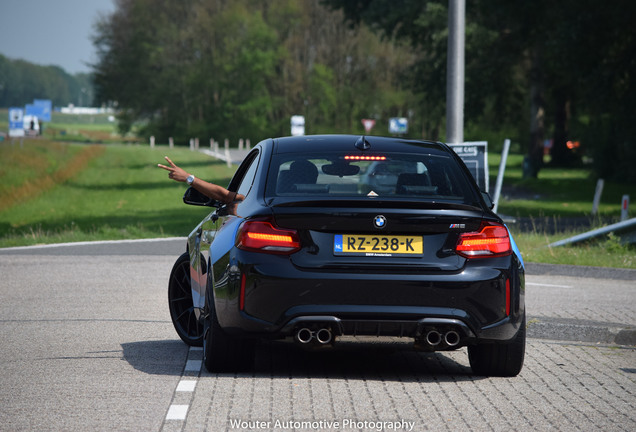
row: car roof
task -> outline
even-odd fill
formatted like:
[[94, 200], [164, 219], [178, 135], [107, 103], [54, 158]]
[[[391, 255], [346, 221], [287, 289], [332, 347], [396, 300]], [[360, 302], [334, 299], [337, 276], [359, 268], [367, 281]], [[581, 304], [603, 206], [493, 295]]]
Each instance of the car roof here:
[[438, 142], [418, 140], [411, 140], [395, 137], [364, 136], [356, 135], [305, 135], [299, 136], [277, 138], [273, 140], [274, 147], [273, 152], [274, 154], [306, 152], [310, 153], [314, 152], [337, 151], [347, 150], [356, 151], [361, 151], [356, 147], [356, 143], [362, 138], [369, 144], [369, 148], [363, 151], [375, 152], [410, 152], [421, 153], [424, 149], [427, 154], [448, 155], [450, 150], [445, 144]]

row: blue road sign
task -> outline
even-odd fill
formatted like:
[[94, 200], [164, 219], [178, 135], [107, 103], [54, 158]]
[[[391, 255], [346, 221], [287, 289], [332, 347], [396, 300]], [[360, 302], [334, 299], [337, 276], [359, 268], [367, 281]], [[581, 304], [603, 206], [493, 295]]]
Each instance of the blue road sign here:
[[32, 104], [26, 104], [25, 107], [25, 114], [26, 116], [30, 116], [37, 117], [39, 121], [43, 118], [44, 114], [44, 108], [45, 107]]
[[25, 135], [23, 122], [24, 112], [22, 108], [15, 107], [11, 107], [9, 110], [9, 136], [14, 137], [20, 137]]
[[408, 131], [408, 118], [389, 118], [389, 133], [394, 134], [406, 134]]
[[34, 99], [33, 104], [34, 105], [42, 108], [41, 112], [42, 116], [38, 116], [39, 121], [45, 121], [50, 122], [51, 120], [52, 104], [52, 100], [38, 99]]

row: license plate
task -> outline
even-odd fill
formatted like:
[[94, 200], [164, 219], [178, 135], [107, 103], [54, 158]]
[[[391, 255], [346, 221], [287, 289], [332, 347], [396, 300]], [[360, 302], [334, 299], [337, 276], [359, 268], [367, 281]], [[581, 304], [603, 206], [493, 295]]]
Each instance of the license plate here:
[[423, 253], [423, 238], [420, 236], [396, 236], [364, 235], [343, 234], [334, 236], [334, 255], [384, 257], [421, 256]]

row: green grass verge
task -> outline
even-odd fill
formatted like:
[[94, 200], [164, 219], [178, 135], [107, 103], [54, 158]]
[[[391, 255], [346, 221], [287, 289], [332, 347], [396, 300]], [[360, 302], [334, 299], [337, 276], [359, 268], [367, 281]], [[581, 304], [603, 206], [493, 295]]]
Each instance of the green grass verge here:
[[620, 239], [612, 235], [595, 241], [566, 246], [550, 247], [551, 243], [570, 237], [579, 233], [574, 231], [552, 235], [536, 232], [516, 232], [514, 226], [511, 226], [514, 238], [520, 249], [525, 262], [571, 265], [576, 265], [636, 269], [636, 249], [632, 246], [621, 244]]
[[[197, 152], [181, 149], [170, 150], [166, 147], [151, 149], [147, 146], [127, 145], [107, 145], [102, 154], [90, 161], [84, 169], [72, 178], [41, 191], [31, 192], [32, 196], [24, 196], [12, 206], [0, 212], [0, 247], [71, 241], [186, 236], [210, 209], [186, 206], [181, 199], [186, 186], [169, 180], [165, 171], [156, 167], [166, 154], [186, 169], [195, 173], [200, 177], [224, 185], [228, 183], [234, 169], [227, 168], [225, 164]], [[0, 156], [12, 170], [0, 170], [0, 183], [4, 183], [5, 179], [13, 178], [12, 191], [22, 186], [18, 182], [27, 183], [30, 178], [19, 174], [24, 163], [31, 156], [35, 159], [42, 159], [51, 152], [47, 142], [41, 140], [25, 141], [20, 160], [15, 157], [16, 149], [6, 144], [0, 146]], [[85, 146], [78, 144], [65, 144], [58, 149], [60, 159], [57, 163], [58, 169], [65, 170], [64, 159], [67, 153], [75, 153]], [[6, 189], [0, 192], [0, 201], [8, 193]], [[49, 166], [48, 171], [55, 169]]]
[[[636, 248], [621, 243], [619, 238], [612, 235], [588, 242], [580, 244], [551, 248], [550, 244], [573, 236], [588, 230], [583, 228], [575, 229], [570, 226], [572, 220], [592, 221], [590, 226], [595, 227], [619, 220], [621, 212], [621, 200], [624, 193], [636, 198], [636, 185], [609, 182], [605, 182], [597, 216], [591, 216], [596, 183], [589, 169], [581, 168], [564, 169], [547, 166], [541, 169], [537, 179], [523, 179], [523, 155], [510, 155], [507, 163], [498, 212], [518, 220], [522, 219], [531, 220], [530, 228], [521, 229], [520, 223], [508, 224], [512, 232], [525, 260], [529, 262], [626, 268], [636, 268]], [[489, 153], [489, 162], [490, 184], [494, 188], [501, 158], [499, 154]], [[551, 230], [549, 235], [539, 222], [547, 218], [557, 230]]]
[[82, 149], [78, 146], [70, 146], [61, 143], [49, 142], [44, 145], [40, 145], [35, 141], [28, 140], [21, 148], [19, 142], [6, 142], [1, 144], [0, 153], [3, 162], [0, 166], [0, 196], [4, 199], [11, 190], [45, 175], [51, 175], [64, 166]]
[[[23, 147], [5, 142], [0, 145], [0, 157], [3, 161], [0, 170], [0, 202], [7, 202], [10, 196], [15, 201], [10, 207], [0, 210], [0, 247], [79, 241], [186, 236], [210, 210], [184, 205], [181, 199], [186, 186], [169, 180], [165, 171], [155, 167], [167, 154], [176, 162], [199, 177], [224, 185], [228, 183], [234, 169], [205, 155], [182, 148], [170, 150], [163, 145], [151, 150], [148, 145], [106, 145], [74, 175], [67, 179], [59, 175], [77, 164], [78, 157], [86, 152], [87, 146], [82, 144], [60, 143], [40, 139], [25, 141]], [[522, 195], [539, 194], [539, 199], [501, 199], [500, 212], [519, 217], [549, 217], [553, 218], [584, 217], [591, 211], [595, 182], [585, 169], [569, 170], [543, 169], [537, 179], [529, 181], [521, 178], [521, 156], [511, 156], [504, 185], [508, 188], [518, 188]], [[550, 235], [538, 229], [522, 231], [514, 224], [510, 224], [511, 229], [526, 261], [533, 262], [631, 268], [636, 268], [634, 248], [623, 245], [613, 236], [582, 245], [550, 248], [549, 244], [578, 233], [571, 230]], [[607, 183], [600, 211], [604, 217], [617, 217], [620, 213], [620, 196], [624, 193], [636, 194], [633, 186]], [[498, 156], [491, 154], [490, 174], [497, 172]], [[43, 176], [49, 176], [55, 182], [34, 182]], [[16, 198], [16, 191], [28, 194]], [[31, 182], [36, 184], [31, 188], [24, 187]]]
[[[503, 185], [503, 191], [498, 209], [498, 213], [518, 217], [554, 217], [558, 218], [581, 217], [590, 217], [596, 187], [597, 179], [593, 178], [589, 169], [583, 168], [576, 168], [566, 169], [547, 166], [541, 169], [537, 179], [522, 179], [522, 173], [523, 155], [510, 155], [507, 162]], [[636, 185], [612, 182], [605, 182], [597, 217], [608, 219], [619, 219], [621, 210], [621, 199], [624, 194], [636, 197]], [[489, 153], [490, 186], [494, 188], [501, 158], [499, 154]]]

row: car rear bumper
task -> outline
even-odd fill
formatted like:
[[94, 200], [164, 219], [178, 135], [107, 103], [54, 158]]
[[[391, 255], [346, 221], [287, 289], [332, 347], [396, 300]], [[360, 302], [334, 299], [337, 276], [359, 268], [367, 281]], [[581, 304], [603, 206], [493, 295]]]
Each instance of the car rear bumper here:
[[[423, 340], [432, 331], [444, 335], [455, 331], [462, 341], [458, 346], [484, 342], [509, 341], [518, 331], [524, 312], [523, 271], [514, 256], [468, 262], [462, 271], [449, 274], [417, 272], [397, 275], [370, 271], [365, 273], [322, 271], [308, 271], [294, 267], [279, 256], [257, 265], [233, 267], [241, 274], [226, 278], [228, 285], [214, 295], [219, 322], [226, 331], [237, 336], [275, 338], [294, 337], [301, 328], [315, 333], [326, 327], [334, 336], [347, 335], [398, 336]], [[506, 281], [509, 281], [510, 289], [507, 295]]]

